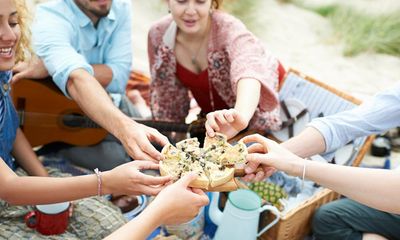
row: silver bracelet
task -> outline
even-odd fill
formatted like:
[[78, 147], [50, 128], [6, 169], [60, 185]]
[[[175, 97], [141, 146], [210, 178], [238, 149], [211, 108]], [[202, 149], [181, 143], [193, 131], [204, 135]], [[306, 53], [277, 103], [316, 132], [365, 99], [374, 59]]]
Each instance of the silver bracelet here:
[[306, 172], [306, 168], [307, 160], [305, 159], [303, 167], [302, 178], [301, 190], [305, 189], [304, 188], [304, 183]]
[[102, 195], [102, 184], [101, 171], [97, 168], [95, 169], [94, 170], [94, 171], [97, 177], [97, 195], [100, 196]]

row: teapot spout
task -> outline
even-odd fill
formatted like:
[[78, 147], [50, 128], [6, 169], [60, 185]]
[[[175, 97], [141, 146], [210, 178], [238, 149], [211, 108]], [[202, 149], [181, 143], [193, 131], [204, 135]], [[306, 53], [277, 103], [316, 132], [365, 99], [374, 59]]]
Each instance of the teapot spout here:
[[212, 194], [211, 205], [210, 203], [209, 214], [210, 218], [214, 224], [218, 225], [222, 222], [221, 221], [223, 215], [222, 211], [220, 211], [218, 207], [219, 203], [219, 199], [220, 193], [216, 192], [213, 192]]

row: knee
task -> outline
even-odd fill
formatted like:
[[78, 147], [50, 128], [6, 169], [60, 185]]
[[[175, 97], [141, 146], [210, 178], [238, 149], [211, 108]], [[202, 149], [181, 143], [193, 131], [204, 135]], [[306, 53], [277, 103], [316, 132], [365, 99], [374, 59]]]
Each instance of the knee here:
[[329, 233], [333, 226], [339, 223], [338, 218], [338, 217], [334, 210], [333, 210], [329, 204], [321, 206], [319, 209], [317, 209], [313, 217], [312, 222], [312, 227], [313, 233], [317, 236], [324, 233]]

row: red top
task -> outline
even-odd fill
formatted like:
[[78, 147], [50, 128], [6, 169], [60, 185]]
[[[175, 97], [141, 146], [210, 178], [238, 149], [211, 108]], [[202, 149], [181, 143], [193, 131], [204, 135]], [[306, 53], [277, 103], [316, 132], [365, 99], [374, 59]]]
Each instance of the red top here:
[[213, 86], [212, 88], [214, 107], [214, 109], [212, 109], [210, 97], [209, 87], [208, 72], [208, 68], [198, 74], [195, 73], [189, 70], [177, 62], [176, 74], [177, 78], [181, 81], [183, 85], [191, 91], [196, 101], [202, 110], [203, 113], [208, 113], [217, 110], [226, 109], [230, 108], [226, 104], [221, 98]]
[[278, 77], [280, 87], [282, 84], [282, 82], [286, 74], [286, 71], [283, 66], [280, 62], [279, 60], [278, 63]]

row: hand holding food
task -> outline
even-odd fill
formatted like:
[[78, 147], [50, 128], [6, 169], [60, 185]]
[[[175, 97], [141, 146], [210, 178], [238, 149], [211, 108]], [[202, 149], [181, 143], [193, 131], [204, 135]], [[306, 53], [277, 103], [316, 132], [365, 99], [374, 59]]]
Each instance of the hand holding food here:
[[227, 183], [233, 179], [235, 170], [235, 164], [246, 162], [247, 149], [245, 144], [242, 141], [233, 146], [228, 143], [225, 135], [217, 134], [212, 138], [207, 136], [204, 144], [204, 148], [200, 148], [200, 144], [197, 138], [190, 138], [177, 143], [175, 148], [171, 143], [166, 145], [161, 152], [164, 158], [164, 160], [160, 162], [160, 171], [162, 176], [170, 175], [175, 181], [188, 173], [193, 171], [197, 173], [198, 177], [189, 184], [190, 187], [199, 188], [213, 191], [217, 187]]

